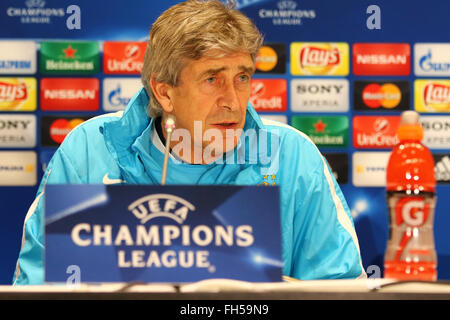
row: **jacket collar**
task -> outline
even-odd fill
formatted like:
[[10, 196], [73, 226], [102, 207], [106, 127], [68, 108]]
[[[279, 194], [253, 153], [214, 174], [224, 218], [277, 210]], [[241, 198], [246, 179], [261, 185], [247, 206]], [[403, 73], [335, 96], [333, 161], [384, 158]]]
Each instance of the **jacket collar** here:
[[[142, 175], [142, 166], [135, 165], [137, 161], [140, 161], [133, 146], [139, 137], [150, 140], [150, 136], [146, 137], [140, 137], [150, 132], [149, 127], [151, 128], [153, 124], [153, 120], [147, 115], [147, 109], [149, 102], [149, 97], [144, 87], [140, 91], [133, 96], [125, 110], [122, 117], [118, 120], [105, 123], [101, 129], [103, 133], [106, 145], [111, 154], [123, 171], [130, 171], [131, 176]], [[257, 130], [265, 128], [260, 118], [252, 106], [248, 103], [247, 108], [246, 121], [244, 127], [244, 131], [251, 129]]]

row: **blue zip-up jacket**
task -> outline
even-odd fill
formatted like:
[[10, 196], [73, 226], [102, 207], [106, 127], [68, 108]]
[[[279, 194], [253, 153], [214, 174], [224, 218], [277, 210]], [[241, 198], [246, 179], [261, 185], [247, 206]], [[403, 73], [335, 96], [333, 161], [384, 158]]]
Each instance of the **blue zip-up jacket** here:
[[[340, 189], [325, 159], [310, 139], [299, 131], [285, 124], [261, 119], [252, 107], [248, 104], [244, 132], [251, 129], [277, 137], [277, 160], [265, 165], [247, 155], [243, 161], [219, 161], [206, 165], [196, 165], [181, 163], [172, 157], [169, 161], [167, 184], [276, 185], [280, 186], [282, 239], [283, 274], [297, 279], [329, 279], [366, 277], [361, 260], [358, 241], [348, 206]], [[44, 206], [45, 184], [106, 184], [123, 182], [129, 184], [160, 184], [164, 154], [161, 140], [155, 138], [154, 121], [147, 116], [148, 96], [143, 87], [131, 100], [125, 111], [98, 116], [79, 125], [67, 136], [50, 161], [37, 192], [37, 196], [25, 218], [21, 248], [13, 279], [13, 284], [40, 284], [44, 282], [43, 247]], [[243, 133], [236, 149], [246, 145], [249, 139], [243, 139]]]

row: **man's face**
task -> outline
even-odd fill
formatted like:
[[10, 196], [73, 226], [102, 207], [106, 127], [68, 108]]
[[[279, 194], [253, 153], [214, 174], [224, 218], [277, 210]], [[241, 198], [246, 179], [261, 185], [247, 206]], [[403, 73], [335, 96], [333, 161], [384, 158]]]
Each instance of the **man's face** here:
[[[202, 138], [206, 130], [213, 129], [222, 134], [223, 152], [229, 151], [236, 146], [240, 133], [245, 124], [246, 108], [250, 95], [250, 80], [255, 68], [250, 54], [241, 52], [227, 55], [221, 58], [204, 57], [198, 60], [190, 61], [180, 74], [179, 85], [171, 88], [171, 100], [173, 107], [173, 114], [176, 118], [177, 128], [187, 129], [190, 133], [192, 142], [198, 146], [200, 142], [203, 148], [212, 142], [194, 140], [194, 124], [198, 135], [200, 124], [202, 129]], [[213, 142], [220, 143], [218, 140]]]

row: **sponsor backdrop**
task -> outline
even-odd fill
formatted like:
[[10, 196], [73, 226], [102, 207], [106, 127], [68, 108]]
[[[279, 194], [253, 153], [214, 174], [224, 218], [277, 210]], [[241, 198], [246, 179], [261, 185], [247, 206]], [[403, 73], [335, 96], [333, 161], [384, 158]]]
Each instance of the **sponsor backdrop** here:
[[[425, 144], [432, 149], [436, 163], [435, 169], [439, 184], [435, 225], [436, 247], [439, 261], [438, 274], [439, 279], [450, 279], [450, 213], [450, 45], [448, 35], [448, 15], [450, 3], [442, 0], [412, 1], [238, 0], [237, 6], [253, 19], [265, 36], [265, 44], [258, 57], [250, 101], [263, 116], [290, 124], [309, 135], [326, 156], [346, 197], [353, 216], [360, 243], [364, 267], [377, 264], [383, 271], [383, 257], [388, 235], [388, 220], [385, 199], [385, 169], [390, 150], [397, 141], [395, 135], [401, 111], [410, 109], [419, 111], [425, 131]], [[0, 3], [0, 164], [1, 242], [0, 283], [10, 284], [20, 246], [23, 221], [35, 194], [44, 169], [55, 150], [70, 130], [92, 116], [122, 110], [141, 85], [139, 79], [149, 28], [159, 14], [179, 0], [156, 1], [136, 0], [131, 3], [123, 1], [19, 0], [5, 0]]]

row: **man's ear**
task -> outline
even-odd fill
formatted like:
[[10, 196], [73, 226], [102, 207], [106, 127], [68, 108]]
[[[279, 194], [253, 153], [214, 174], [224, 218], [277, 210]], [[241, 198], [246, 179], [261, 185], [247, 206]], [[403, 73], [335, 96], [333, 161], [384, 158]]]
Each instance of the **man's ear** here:
[[173, 110], [173, 105], [169, 95], [168, 92], [171, 87], [171, 86], [166, 83], [161, 82], [157, 82], [155, 78], [155, 75], [152, 75], [150, 79], [150, 85], [153, 92], [153, 93], [165, 112], [170, 114]]

